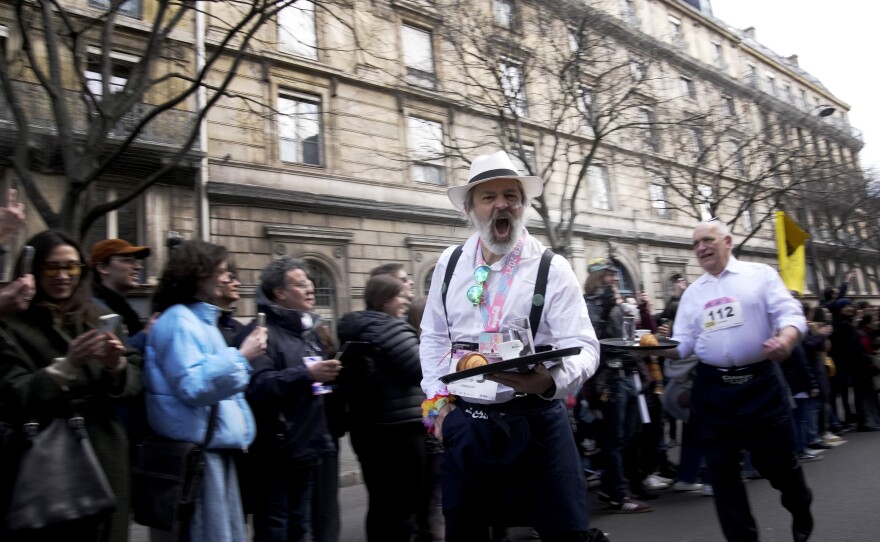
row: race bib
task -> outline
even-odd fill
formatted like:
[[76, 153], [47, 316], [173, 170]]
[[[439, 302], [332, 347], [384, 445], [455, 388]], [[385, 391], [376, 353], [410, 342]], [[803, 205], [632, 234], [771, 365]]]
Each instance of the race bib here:
[[702, 325], [704, 330], [708, 332], [739, 326], [744, 324], [744, 317], [741, 303], [735, 298], [729, 297], [725, 297], [710, 301], [704, 305], [702, 316]]

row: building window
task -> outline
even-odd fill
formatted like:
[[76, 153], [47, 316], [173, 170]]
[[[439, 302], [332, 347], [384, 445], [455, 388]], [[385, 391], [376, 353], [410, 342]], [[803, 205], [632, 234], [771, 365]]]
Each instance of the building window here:
[[695, 160], [700, 160], [704, 151], [704, 146], [701, 133], [699, 129], [695, 128], [690, 128], [688, 131], [688, 136], [690, 140], [690, 144], [692, 153]]
[[537, 175], [537, 168], [536, 155], [534, 145], [527, 143], [516, 144], [514, 143], [511, 150], [510, 157], [519, 172], [524, 175]]
[[506, 100], [506, 106], [509, 111], [519, 116], [527, 116], [528, 112], [528, 107], [523, 76], [523, 70], [522, 63], [509, 59], [505, 59], [498, 63], [501, 80], [502, 89]]
[[579, 55], [586, 53], [588, 45], [588, 38], [585, 30], [572, 27], [568, 28], [568, 39], [570, 52]]
[[515, 27], [515, 11], [514, 0], [493, 0], [494, 19], [496, 24], [505, 28], [512, 29]]
[[590, 165], [587, 173], [589, 182], [590, 194], [590, 203], [593, 208], [605, 210], [612, 210], [610, 195], [610, 185], [608, 177], [607, 168], [603, 165]]
[[776, 80], [775, 75], [771, 74], [766, 74], [766, 91], [773, 96], [776, 96], [777, 89], [776, 86]]
[[713, 218], [712, 211], [712, 204], [711, 206], [713, 191], [710, 186], [701, 183], [698, 187], [699, 196], [698, 207], [701, 221], [706, 221]]
[[333, 327], [337, 318], [336, 309], [336, 290], [332, 274], [321, 262], [307, 259], [305, 262], [305, 270], [308, 277], [314, 283], [314, 297], [315, 295], [314, 311], [320, 315], [324, 321], [328, 323]]
[[618, 293], [624, 297], [635, 295], [635, 282], [632, 277], [632, 276], [625, 267], [617, 260], [613, 259], [612, 261], [618, 276]]
[[640, 25], [640, 21], [636, 13], [636, 12], [633, 0], [621, 0], [621, 10], [623, 21], [632, 26], [639, 27]]
[[89, 47], [87, 54], [87, 66], [84, 74], [88, 90], [97, 98], [103, 97], [104, 86], [102, 79], [103, 68], [106, 62], [110, 62], [109, 71], [110, 78], [107, 84], [107, 89], [110, 94], [116, 94], [123, 90], [131, 74], [132, 68], [140, 59], [136, 56], [112, 51], [109, 59], [104, 57], [100, 49], [96, 47]]
[[410, 84], [433, 88], [436, 82], [433, 59], [432, 38], [431, 32], [408, 25], [402, 25], [402, 32], [403, 56], [407, 72], [407, 80]]
[[580, 126], [582, 131], [590, 136], [594, 135], [594, 120], [595, 120], [593, 108], [593, 90], [586, 85], [579, 85], [577, 88], [577, 108], [580, 115]]
[[682, 93], [683, 96], [696, 101], [697, 96], [695, 84], [693, 80], [686, 77], [682, 77], [680, 78]]
[[316, 97], [309, 98], [291, 95], [281, 95], [278, 101], [278, 123], [280, 154], [280, 161], [318, 166], [322, 165], [320, 106], [320, 100]]
[[672, 215], [672, 210], [669, 205], [668, 200], [667, 187], [667, 183], [666, 179], [656, 174], [650, 185], [650, 190], [651, 204], [657, 217], [664, 219], [670, 219]]
[[740, 176], [745, 177], [747, 174], [746, 167], [744, 162], [742, 150], [740, 141], [736, 139], [731, 139], [729, 142], [730, 154], [730, 158], [733, 164], [735, 173]]
[[641, 81], [645, 78], [646, 74], [646, 67], [643, 61], [637, 59], [633, 59], [630, 63], [630, 70], [633, 78], [637, 81]]
[[728, 116], [735, 117], [737, 114], [735, 102], [733, 98], [725, 96], [723, 96], [722, 99], [725, 114]]
[[781, 164], [777, 162], [777, 156], [774, 154], [770, 154], [768, 158], [768, 165], [770, 172], [770, 177], [772, 182], [775, 187], [780, 188], [784, 187], [784, 182], [782, 176]]
[[653, 129], [653, 113], [649, 108], [643, 107], [639, 109], [639, 117], [638, 122], [642, 125], [643, 135], [643, 150], [650, 152], [657, 152], [657, 143]]
[[753, 64], [747, 64], [746, 80], [747, 84], [754, 88], [758, 88], [759, 83], [758, 78], [757, 67]]
[[721, 44], [716, 42], [712, 42], [713, 61], [714, 65], [718, 68], [722, 70], [726, 68], [723, 52], [723, 48]]
[[[120, 207], [98, 218], [90, 228], [83, 241], [83, 246], [91, 246], [99, 241], [110, 238], [124, 239], [136, 245], [145, 244], [145, 221], [146, 213], [145, 196], [141, 195]], [[130, 188], [99, 183], [95, 187], [94, 197], [96, 202], [107, 202], [116, 200], [120, 195], [128, 192]], [[149, 275], [156, 275], [158, 270], [149, 269], [152, 258], [143, 259], [144, 268], [137, 279], [140, 284], [145, 283]]]
[[285, 52], [312, 59], [317, 59], [317, 37], [315, 15], [315, 5], [313, 0], [298, 0], [298, 1], [281, 9], [278, 14], [278, 41], [279, 49]]
[[687, 49], [687, 44], [683, 32], [682, 21], [677, 17], [669, 16], [670, 31], [671, 41], [674, 46], [681, 49]]
[[[126, 0], [119, 5], [117, 12], [118, 14], [139, 19], [141, 16], [142, 0]], [[94, 8], [106, 10], [110, 9], [112, 4], [111, 0], [89, 0], [89, 5]]]
[[444, 161], [445, 150], [444, 150], [442, 125], [438, 122], [431, 121], [415, 117], [407, 117], [407, 129], [410, 158], [413, 162], [412, 169], [413, 179], [418, 182], [442, 185], [446, 184]]
[[745, 231], [751, 233], [754, 229], [754, 216], [752, 206], [748, 204], [745, 200], [741, 200], [742, 218], [742, 223]]
[[807, 92], [801, 88], [800, 93], [800, 98], [803, 110], [808, 108], [808, 103]]
[[789, 104], [793, 104], [793, 100], [792, 89], [791, 84], [785, 83], [783, 90], [783, 99]]

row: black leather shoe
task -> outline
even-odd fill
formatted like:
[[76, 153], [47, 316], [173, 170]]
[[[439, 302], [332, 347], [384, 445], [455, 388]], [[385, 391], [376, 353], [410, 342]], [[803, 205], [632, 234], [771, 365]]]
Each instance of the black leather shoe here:
[[794, 542], [807, 542], [813, 529], [814, 525], [813, 518], [809, 509], [793, 515], [792, 531]]

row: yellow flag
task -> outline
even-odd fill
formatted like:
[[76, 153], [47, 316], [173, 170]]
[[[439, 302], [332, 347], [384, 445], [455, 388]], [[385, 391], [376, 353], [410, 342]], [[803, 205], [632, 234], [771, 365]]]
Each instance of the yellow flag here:
[[806, 265], [805, 258], [805, 242], [810, 236], [793, 220], [782, 211], [776, 211], [776, 234], [779, 265], [779, 270], [781, 277], [788, 289], [803, 293], [805, 288]]

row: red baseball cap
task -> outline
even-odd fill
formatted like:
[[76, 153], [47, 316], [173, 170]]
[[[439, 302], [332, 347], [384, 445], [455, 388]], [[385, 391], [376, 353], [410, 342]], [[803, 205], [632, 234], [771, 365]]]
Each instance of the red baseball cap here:
[[118, 239], [108, 239], [97, 242], [92, 248], [89, 265], [93, 267], [97, 264], [105, 262], [111, 257], [117, 255], [132, 255], [138, 258], [145, 258], [149, 256], [151, 252], [150, 247], [144, 246], [135, 246], [124, 240]]

